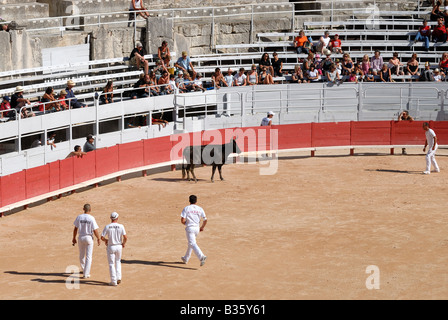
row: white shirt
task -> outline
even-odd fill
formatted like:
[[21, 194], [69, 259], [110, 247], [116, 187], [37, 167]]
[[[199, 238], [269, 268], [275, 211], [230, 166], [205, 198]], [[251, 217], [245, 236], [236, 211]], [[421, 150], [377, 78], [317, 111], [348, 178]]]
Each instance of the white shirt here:
[[273, 119], [266, 117], [264, 117], [261, 122], [261, 126], [268, 126], [270, 121]]
[[[429, 151], [431, 151], [434, 146], [434, 137], [436, 137], [436, 136], [435, 132], [431, 129], [429, 129], [425, 132], [427, 143], [428, 143]], [[437, 148], [437, 143], [436, 146]]]
[[224, 76], [224, 78], [228, 86], [231, 87], [233, 86], [234, 76], [232, 75], [228, 75]]
[[237, 80], [235, 81], [239, 84], [237, 85], [242, 85], [243, 83], [246, 79], [247, 78], [245, 74], [243, 73], [241, 76], [238, 72], [238, 74], [234, 76], [234, 80]]
[[108, 246], [119, 245], [123, 244], [122, 243], [122, 237], [126, 235], [126, 233], [125, 229], [123, 225], [118, 223], [111, 223], [108, 225], [104, 227], [106, 228], [104, 228], [101, 236], [107, 238], [108, 240]]
[[[140, 7], [141, 9], [141, 1], [139, 0], [135, 0], [135, 8], [139, 9]], [[133, 3], [132, 5], [132, 0], [131, 0], [130, 9], [133, 10], [134, 10]]]
[[95, 230], [99, 228], [94, 217], [93, 216], [89, 214], [83, 213], [77, 217], [74, 223], [74, 225], [78, 230], [78, 232], [80, 237], [87, 236], [92, 236], [94, 231]]
[[198, 206], [193, 204], [188, 206], [184, 208], [181, 214], [181, 217], [186, 219], [186, 223], [185, 224], [187, 228], [190, 227], [199, 227], [199, 226], [201, 219], [206, 220], [207, 220], [207, 218], [203, 209], [202, 208]]

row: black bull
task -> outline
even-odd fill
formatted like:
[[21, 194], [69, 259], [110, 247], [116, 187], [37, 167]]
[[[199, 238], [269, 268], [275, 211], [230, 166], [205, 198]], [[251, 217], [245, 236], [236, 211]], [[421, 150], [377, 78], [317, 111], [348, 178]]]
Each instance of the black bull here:
[[187, 173], [187, 179], [190, 180], [190, 171], [195, 182], [197, 181], [194, 171], [195, 165], [212, 165], [212, 173], [211, 180], [213, 183], [216, 168], [218, 168], [220, 179], [224, 180], [222, 176], [222, 166], [226, 163], [228, 156], [232, 153], [240, 154], [241, 151], [234, 138], [228, 143], [219, 145], [217, 144], [213, 144], [197, 146], [190, 146], [183, 149], [183, 156], [186, 161], [182, 166], [182, 178], [185, 179], [185, 173]]

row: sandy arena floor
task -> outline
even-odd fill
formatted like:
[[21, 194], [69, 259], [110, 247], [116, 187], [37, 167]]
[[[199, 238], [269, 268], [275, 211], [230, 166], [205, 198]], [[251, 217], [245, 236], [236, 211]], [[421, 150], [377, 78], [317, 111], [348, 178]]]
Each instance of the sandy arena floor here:
[[[448, 224], [447, 205], [448, 149], [438, 150], [437, 159], [442, 171], [428, 176], [422, 174], [425, 164], [424, 156], [419, 147], [408, 151], [410, 155], [388, 155], [386, 150], [357, 150], [356, 156], [348, 156], [348, 150], [317, 152], [314, 158], [309, 157], [309, 153], [281, 154], [276, 175], [260, 175], [260, 169], [267, 163], [226, 165], [223, 170], [225, 181], [209, 182], [211, 168], [197, 168], [198, 183], [181, 181], [181, 171], [153, 173], [145, 177], [139, 176], [85, 190], [0, 218], [0, 299], [137, 299], [164, 300], [253, 299], [257, 300], [312, 299], [448, 299]], [[78, 248], [71, 245], [73, 222], [85, 203], [90, 203], [101, 230], [109, 221], [109, 215], [113, 210], [121, 214], [119, 222], [125, 225], [130, 240], [123, 253], [123, 282], [117, 287], [108, 287], [109, 277], [105, 246], [94, 247], [92, 277], [87, 280], [81, 279], [78, 289], [68, 289], [66, 283], [70, 277], [79, 281], [79, 273], [71, 274], [70, 266], [78, 266]], [[180, 222], [180, 213], [190, 194], [196, 194], [209, 219], [206, 229], [197, 239], [208, 260], [202, 268], [194, 255], [187, 266], [179, 262], [186, 249], [185, 227]], [[373, 265], [379, 269], [379, 289], [366, 289], [369, 275], [365, 269]]]

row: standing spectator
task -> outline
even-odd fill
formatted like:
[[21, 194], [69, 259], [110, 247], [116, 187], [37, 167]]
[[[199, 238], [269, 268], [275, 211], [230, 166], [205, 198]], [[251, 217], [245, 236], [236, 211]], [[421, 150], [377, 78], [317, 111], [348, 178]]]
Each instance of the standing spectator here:
[[407, 74], [407, 75], [416, 76], [420, 77], [419, 68], [419, 63], [417, 59], [417, 54], [415, 53], [413, 53], [410, 60], [408, 60], [406, 68]]
[[446, 74], [447, 74], [448, 70], [448, 52], [444, 52], [442, 55], [442, 57], [439, 63], [439, 66], [442, 72]]
[[[410, 116], [408, 111], [406, 109], [399, 114], [397, 121], [407, 121], [412, 122], [414, 121], [413, 117]], [[407, 154], [406, 148], [402, 148], [402, 154], [405, 155]]]
[[94, 139], [93, 135], [89, 134], [86, 138], [86, 141], [83, 147], [83, 152], [88, 152], [96, 150], [96, 148], [94, 144], [95, 139]]
[[294, 40], [294, 46], [298, 55], [303, 53], [308, 54], [310, 49], [309, 49], [311, 45], [312, 41], [311, 37], [304, 36], [306, 35], [302, 29], [299, 33], [299, 34]]
[[57, 147], [55, 143], [56, 134], [57, 133], [53, 132], [51, 133], [50, 133], [47, 139], [47, 145], [49, 145], [51, 149], [52, 150]]
[[381, 70], [384, 63], [383, 59], [379, 50], [376, 50], [371, 60], [371, 67], [373, 70], [374, 75], [378, 75]]
[[34, 112], [32, 110], [28, 110], [28, 106], [32, 105], [29, 99], [24, 98], [23, 93], [23, 87], [19, 86], [17, 86], [14, 93], [11, 97], [11, 101], [10, 102], [11, 108], [17, 109], [16, 110], [19, 115], [20, 113], [22, 118], [26, 118], [35, 116]]
[[429, 26], [427, 20], [425, 20], [427, 19], [423, 20], [423, 25], [419, 27], [419, 29], [413, 43], [415, 44], [415, 43], [419, 41], [423, 41], [424, 42], [424, 46], [426, 51], [429, 51], [429, 45], [431, 33], [431, 26]]
[[74, 81], [70, 80], [68, 80], [67, 82], [66, 93], [67, 91], [66, 99], [69, 99], [69, 105], [73, 108], [82, 108], [87, 107], [87, 105], [80, 103], [75, 96], [73, 89], [74, 86], [76, 85]]
[[425, 141], [425, 145], [422, 152], [426, 152], [426, 147], [428, 147], [428, 150], [426, 156], [426, 170], [422, 173], [426, 174], [430, 174], [431, 170], [431, 164], [432, 164], [435, 170], [435, 172], [440, 172], [440, 169], [435, 158], [435, 155], [438, 148], [438, 141], [437, 137], [435, 133], [432, 129], [429, 128], [429, 124], [426, 122], [423, 123], [423, 129], [425, 132], [426, 139]]
[[145, 11], [148, 10], [144, 7], [143, 0], [131, 0], [129, 11], [130, 11], [129, 18], [129, 20], [134, 20], [134, 12], [138, 13], [141, 17], [145, 19], [150, 17], [148, 16], [150, 16], [148, 12]]
[[245, 74], [245, 70], [242, 66], [239, 70], [238, 75], [237, 73], [234, 77], [234, 86], [246, 86], [247, 84], [247, 77]]
[[192, 64], [191, 60], [186, 51], [184, 51], [183, 50], [182, 55], [177, 61], [174, 66], [181, 70], [184, 74], [187, 73], [191, 74], [190, 75], [190, 77], [195, 78], [196, 74], [196, 73]]
[[389, 61], [389, 67], [391, 71], [391, 74], [394, 74], [398, 76], [400, 75], [404, 75], [404, 73], [402, 70], [403, 65], [399, 59], [398, 54], [399, 53], [395, 52], [394, 51], [393, 56]]
[[271, 62], [269, 58], [269, 55], [266, 51], [262, 56], [260, 60], [259, 65], [260, 73], [262, 69], [262, 67], [266, 67], [267, 72], [271, 75], [274, 76], [274, 71]]
[[258, 77], [257, 68], [255, 64], [253, 64], [250, 71], [248, 72], [247, 77], [247, 84], [250, 85], [257, 85], [259, 81]]
[[144, 49], [142, 43], [138, 42], [137, 42], [135, 47], [132, 51], [130, 55], [130, 64], [135, 67], [139, 70], [143, 65], [144, 73], [148, 75], [149, 68], [149, 64], [147, 60], [145, 58]]
[[162, 60], [167, 68], [168, 66], [169, 68], [171, 57], [171, 56], [167, 41], [163, 40], [161, 45], [158, 49], [158, 59]]
[[437, 26], [435, 26], [433, 31], [432, 34], [432, 39], [434, 43], [440, 42], [445, 43], [447, 40], [447, 33], [446, 28], [444, 24], [444, 20], [442, 19], [438, 19], [437, 22]]
[[383, 66], [379, 73], [380, 77], [380, 81], [383, 82], [393, 82], [391, 74], [391, 71], [387, 64], [383, 64]]
[[111, 80], [109, 80], [104, 88], [100, 97], [101, 102], [104, 104], [114, 103], [113, 102], [113, 81]]
[[111, 222], [110, 224], [106, 225], [102, 232], [101, 236], [101, 240], [104, 241], [107, 247], [107, 256], [109, 267], [109, 271], [111, 280], [110, 285], [115, 286], [121, 283], [122, 278], [121, 265], [122, 250], [125, 246], [128, 239], [126, 233], [125, 229], [123, 225], [118, 223], [119, 214], [117, 212], [113, 212], [110, 216]]
[[339, 35], [337, 34], [335, 34], [334, 39], [331, 40], [329, 44], [329, 49], [334, 53], [341, 54], [343, 53], [342, 46], [342, 42], [339, 38]]
[[319, 41], [317, 45], [317, 52], [321, 54], [323, 54], [324, 49], [328, 49], [327, 48], [329, 45], [331, 39], [329, 35], [329, 31], [325, 31], [324, 35], [320, 37]]
[[232, 87], [234, 85], [234, 81], [233, 70], [230, 68], [229, 68], [225, 77], [224, 77], [226, 82], [228, 86], [228, 87]]
[[273, 55], [273, 59], [271, 60], [271, 64], [273, 69], [273, 73], [272, 76], [275, 77], [279, 77], [283, 76], [283, 61], [278, 57], [278, 53], [274, 51]]
[[6, 110], [11, 110], [10, 99], [10, 97], [9, 96], [5, 96], [2, 98], [2, 102], [0, 106], [0, 111], [4, 111], [2, 112], [0, 112], [0, 118], [4, 118], [9, 117], [7, 118], [13, 119], [14, 117], [14, 112], [12, 111], [8, 111]]

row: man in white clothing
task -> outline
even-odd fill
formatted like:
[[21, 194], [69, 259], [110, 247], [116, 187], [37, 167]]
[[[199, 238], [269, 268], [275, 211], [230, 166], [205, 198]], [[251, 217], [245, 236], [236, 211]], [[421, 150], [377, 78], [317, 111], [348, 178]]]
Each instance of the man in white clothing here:
[[263, 118], [261, 122], [261, 126], [271, 126], [272, 124], [272, 119], [274, 115], [275, 114], [271, 111], [270, 110], [267, 114], [267, 116]]
[[[86, 279], [90, 277], [90, 273], [92, 261], [93, 245], [93, 234], [97, 239], [98, 245], [100, 245], [100, 239], [98, 231], [98, 226], [95, 219], [91, 214], [91, 208], [90, 204], [85, 204], [83, 208], [84, 213], [77, 217], [74, 223], [73, 237], [72, 242], [73, 246], [78, 242], [79, 251], [79, 256], [81, 267], [83, 271], [83, 277]], [[79, 234], [78, 241], [76, 239], [78, 232]]]
[[422, 172], [425, 174], [430, 174], [431, 170], [431, 164], [432, 164], [435, 170], [435, 172], [440, 172], [440, 170], [435, 158], [435, 154], [438, 147], [437, 138], [436, 134], [433, 130], [429, 128], [429, 124], [425, 121], [423, 124], [423, 129], [425, 132], [426, 138], [425, 145], [423, 149], [423, 153], [424, 152], [426, 151], [426, 147], [428, 147], [428, 150], [426, 156], [426, 171]]
[[[188, 242], [188, 247], [185, 256], [181, 257], [182, 261], [186, 264], [189, 260], [193, 250], [196, 255], [200, 261], [200, 266], [204, 265], [207, 257], [203, 254], [201, 250], [197, 244], [196, 239], [199, 233], [203, 231], [207, 223], [207, 218], [203, 209], [197, 205], [197, 197], [194, 195], [190, 195], [189, 199], [190, 205], [184, 208], [181, 214], [181, 223], [185, 225], [186, 234]], [[203, 220], [201, 227], [200, 225], [201, 220]]]
[[111, 223], [106, 226], [102, 231], [101, 240], [104, 241], [107, 247], [107, 256], [109, 265], [109, 269], [111, 280], [110, 285], [115, 286], [121, 283], [122, 276], [121, 269], [121, 264], [122, 248], [124, 248], [127, 241], [127, 237], [125, 229], [123, 225], [118, 223], [118, 219], [119, 215], [117, 212], [113, 212], [110, 217]]

